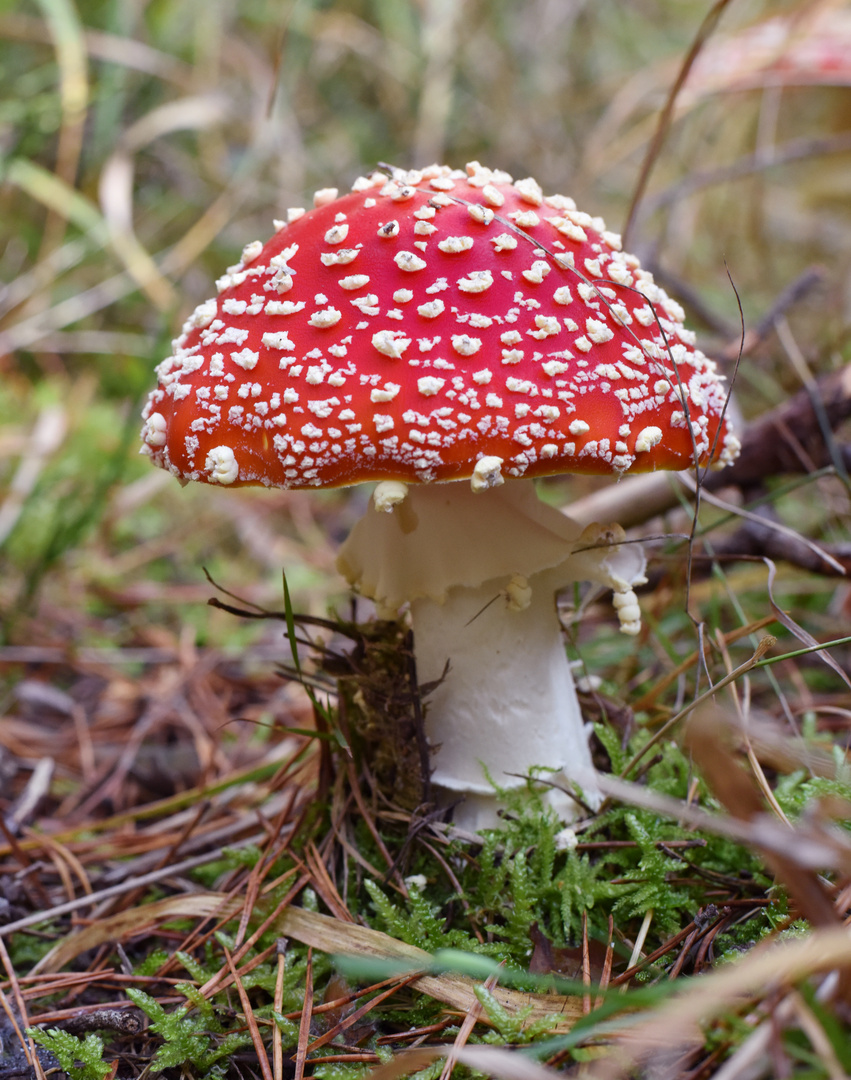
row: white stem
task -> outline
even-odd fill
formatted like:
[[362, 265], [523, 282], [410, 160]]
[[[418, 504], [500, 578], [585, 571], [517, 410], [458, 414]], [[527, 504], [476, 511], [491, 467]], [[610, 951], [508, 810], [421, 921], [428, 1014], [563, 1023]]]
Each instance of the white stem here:
[[[442, 605], [424, 598], [411, 605], [419, 684], [439, 680], [449, 662], [447, 677], [427, 699], [426, 732], [434, 750], [432, 782], [442, 793], [443, 802], [466, 792], [465, 802], [455, 810], [454, 823], [471, 831], [496, 824], [499, 805], [493, 785], [509, 790], [524, 785], [522, 777], [536, 766], [548, 769], [545, 779], [569, 788], [576, 782], [587, 802], [598, 803], [596, 778], [557, 615], [551, 573], [544, 572], [531, 577], [531, 601], [522, 611], [511, 605], [496, 580], [478, 588], [453, 588]], [[553, 787], [545, 796], [565, 821], [576, 816], [577, 803]]]

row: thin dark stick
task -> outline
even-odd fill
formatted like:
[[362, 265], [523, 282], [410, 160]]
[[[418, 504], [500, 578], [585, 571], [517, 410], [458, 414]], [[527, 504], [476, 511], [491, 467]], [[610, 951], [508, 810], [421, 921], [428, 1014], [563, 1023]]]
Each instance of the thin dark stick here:
[[725, 8], [730, 4], [731, 0], [717, 0], [704, 19], [677, 75], [661, 113], [655, 132], [642, 165], [623, 231], [624, 246], [628, 250], [628, 236], [633, 225], [651, 173], [669, 131], [677, 98], [702, 48], [715, 29]]

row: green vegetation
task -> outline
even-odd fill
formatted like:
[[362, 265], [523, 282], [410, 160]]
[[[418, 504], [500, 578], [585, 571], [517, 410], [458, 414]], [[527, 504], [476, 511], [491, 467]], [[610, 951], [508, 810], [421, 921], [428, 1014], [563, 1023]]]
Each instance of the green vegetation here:
[[73, 1080], [103, 1080], [111, 1072], [111, 1066], [103, 1060], [104, 1043], [100, 1037], [92, 1033], [81, 1039], [59, 1029], [49, 1029], [45, 1030], [29, 1029], [28, 1033], [34, 1041], [55, 1056], [62, 1070]]

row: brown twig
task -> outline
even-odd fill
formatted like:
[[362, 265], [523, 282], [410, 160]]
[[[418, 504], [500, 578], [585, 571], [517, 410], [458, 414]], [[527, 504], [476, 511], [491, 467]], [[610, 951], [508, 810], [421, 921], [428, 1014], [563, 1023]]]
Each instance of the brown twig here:
[[714, 31], [723, 12], [732, 0], [717, 0], [705, 17], [681, 65], [676, 78], [671, 86], [665, 103], [660, 113], [656, 129], [645, 156], [634, 191], [623, 232], [625, 244], [633, 225], [653, 167], [657, 160], [672, 123], [676, 101], [699, 54], [708, 39]]
[[[282, 1012], [283, 1004], [284, 979], [286, 967], [286, 954], [287, 942], [285, 938], [279, 938], [276, 944], [277, 965], [275, 987], [273, 999], [273, 1011], [279, 1014]], [[276, 1022], [273, 1026], [273, 1061], [272, 1066], [273, 1080], [282, 1080], [283, 1070], [282, 1034]]]
[[260, 1068], [263, 1080], [274, 1080], [271, 1066], [247, 992], [241, 978], [234, 965], [233, 959], [229, 951], [225, 948], [224, 953], [228, 967], [230, 971], [239, 996], [242, 1008]]
[[307, 1049], [310, 1035], [310, 1028], [313, 1005], [313, 976], [312, 947], [308, 947], [307, 955], [304, 997], [300, 1020], [296, 1054], [294, 1061], [294, 1080], [304, 1080], [304, 1075]]
[[381, 992], [337, 1023], [322, 1035], [305, 1047], [305, 1054], [311, 1053], [332, 1041], [345, 1031], [353, 1026], [373, 1009], [404, 987], [419, 978], [419, 973], [415, 972], [391, 977], [366, 989], [363, 993], [367, 993], [384, 988]]

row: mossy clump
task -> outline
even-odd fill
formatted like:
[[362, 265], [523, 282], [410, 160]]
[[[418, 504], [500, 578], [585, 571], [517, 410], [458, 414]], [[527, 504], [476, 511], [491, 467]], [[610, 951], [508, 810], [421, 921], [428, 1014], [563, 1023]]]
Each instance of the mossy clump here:
[[355, 644], [342, 660], [324, 661], [323, 668], [337, 679], [338, 705], [338, 723], [351, 748], [358, 771], [363, 774], [373, 793], [404, 810], [413, 811], [430, 802], [429, 775], [429, 750], [423, 727], [423, 699], [429, 688], [420, 688], [417, 681], [412, 634], [403, 623], [381, 620], [358, 625], [352, 635]]

